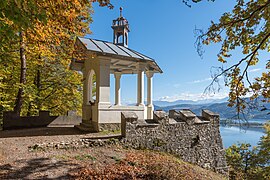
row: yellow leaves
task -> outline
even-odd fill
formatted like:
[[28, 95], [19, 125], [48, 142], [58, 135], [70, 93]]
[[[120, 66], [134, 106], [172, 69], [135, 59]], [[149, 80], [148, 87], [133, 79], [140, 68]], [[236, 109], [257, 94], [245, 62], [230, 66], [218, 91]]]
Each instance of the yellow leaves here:
[[243, 47], [243, 52], [242, 50], [243, 54], [248, 54], [250, 50], [250, 47], [247, 45]]
[[257, 82], [255, 82], [252, 86], [251, 88], [256, 91], [260, 90], [261, 89], [261, 85]]
[[73, 9], [70, 10], [67, 20], [68, 18], [68, 22], [69, 20], [70, 22], [74, 20], [73, 19], [76, 17], [75, 10]]
[[210, 43], [210, 38], [208, 38], [204, 40], [203, 41], [202, 43], [206, 45], [209, 45]]
[[226, 63], [227, 61], [220, 55], [218, 55], [218, 61], [220, 61], [222, 63]]
[[268, 80], [266, 79], [270, 78], [270, 73], [268, 72], [269, 73], [263, 72], [262, 75], [262, 79]]
[[252, 58], [254, 59], [248, 60], [250, 61], [249, 64], [251, 66], [253, 66], [257, 64], [259, 60], [257, 57]]
[[268, 1], [269, 0], [258, 0], [257, 4], [258, 2], [258, 6], [259, 4], [261, 6], [266, 4]]
[[6, 24], [7, 25], [12, 26], [14, 24], [13, 21], [9, 20], [11, 19], [6, 18], [4, 14], [1, 15], [4, 17], [0, 18], [0, 20], [1, 22]]

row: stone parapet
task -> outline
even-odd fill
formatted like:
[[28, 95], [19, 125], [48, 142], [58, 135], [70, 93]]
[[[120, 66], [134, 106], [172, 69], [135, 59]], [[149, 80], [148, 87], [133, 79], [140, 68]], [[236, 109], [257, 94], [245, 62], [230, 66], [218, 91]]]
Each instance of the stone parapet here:
[[215, 126], [219, 126], [220, 121], [220, 117], [219, 114], [213, 112], [209, 110], [204, 109], [203, 111], [202, 109], [202, 117], [210, 121], [211, 123], [217, 125]]
[[165, 120], [169, 118], [166, 117], [168, 117], [167, 113], [163, 111], [154, 111], [153, 116], [153, 122], [160, 124], [161, 123]]
[[[202, 112], [202, 116], [196, 116], [192, 111], [184, 109], [186, 110], [172, 110], [169, 112], [169, 116], [163, 111], [154, 112], [154, 120], [152, 121], [138, 119], [135, 114], [129, 113], [122, 113], [122, 134], [124, 138], [123, 140], [126, 144], [128, 146], [135, 148], [146, 148], [166, 152], [177, 155], [185, 161], [198, 165], [204, 168], [212, 170], [223, 174], [227, 174], [228, 170], [225, 158], [225, 154], [219, 129], [219, 125], [215, 124], [219, 121], [219, 116], [211, 111], [205, 110]], [[174, 123], [170, 123], [173, 117]]]

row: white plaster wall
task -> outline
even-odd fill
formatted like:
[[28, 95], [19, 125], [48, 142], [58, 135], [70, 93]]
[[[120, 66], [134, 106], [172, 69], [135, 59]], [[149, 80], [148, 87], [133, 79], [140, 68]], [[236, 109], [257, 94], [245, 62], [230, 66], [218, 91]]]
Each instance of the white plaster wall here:
[[121, 107], [113, 106], [107, 109], [100, 109], [99, 112], [99, 123], [121, 123], [121, 112], [135, 112], [138, 117], [138, 119], [144, 119], [144, 107], [139, 107], [135, 106], [129, 107]]

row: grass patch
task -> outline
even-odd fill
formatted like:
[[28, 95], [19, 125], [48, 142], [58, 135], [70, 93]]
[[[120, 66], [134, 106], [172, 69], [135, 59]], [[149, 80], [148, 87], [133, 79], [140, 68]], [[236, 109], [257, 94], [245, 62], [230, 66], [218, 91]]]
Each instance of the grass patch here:
[[115, 160], [116, 163], [120, 163], [121, 161], [121, 159], [120, 158], [116, 156], [115, 156], [110, 157], [114, 160]]
[[70, 157], [66, 155], [57, 155], [53, 157], [59, 160], [66, 160], [70, 159]]
[[82, 155], [76, 155], [74, 158], [77, 160], [83, 161], [84, 160], [90, 160], [95, 161], [96, 159], [96, 158], [88, 154], [84, 154]]

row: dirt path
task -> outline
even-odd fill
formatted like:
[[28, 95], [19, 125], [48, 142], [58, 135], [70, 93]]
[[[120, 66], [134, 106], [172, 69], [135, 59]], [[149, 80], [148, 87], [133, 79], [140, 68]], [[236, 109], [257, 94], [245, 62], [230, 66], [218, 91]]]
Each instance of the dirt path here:
[[37, 144], [46, 143], [67, 142], [84, 138], [106, 137], [111, 135], [108, 135], [93, 133], [89, 134], [83, 133], [73, 128], [40, 128], [36, 129], [15, 130], [5, 131], [0, 131], [0, 179], [73, 179], [71, 174], [81, 168], [94, 162], [97, 163], [104, 163], [105, 156], [112, 154], [117, 154], [122, 155], [116, 146], [112, 147], [110, 153], [106, 152], [107, 148], [101, 147], [63, 150], [55, 149], [29, 151], [28, 147]]

